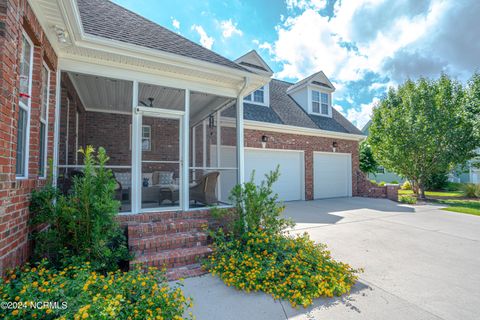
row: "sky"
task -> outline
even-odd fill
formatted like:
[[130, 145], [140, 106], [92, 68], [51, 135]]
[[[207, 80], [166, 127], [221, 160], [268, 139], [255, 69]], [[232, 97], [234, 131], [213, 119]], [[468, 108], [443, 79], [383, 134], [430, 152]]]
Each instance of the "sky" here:
[[360, 128], [369, 121], [373, 106], [383, 97], [390, 86], [397, 86], [409, 78], [427, 77], [436, 78], [443, 72], [464, 83], [468, 80], [475, 71], [480, 71], [480, 0], [349, 0], [198, 0], [181, 1], [165, 0], [112, 0], [117, 3], [232, 60], [253, 49], [258, 52], [274, 72], [274, 78], [295, 82], [322, 70], [337, 88], [333, 96], [333, 106]]

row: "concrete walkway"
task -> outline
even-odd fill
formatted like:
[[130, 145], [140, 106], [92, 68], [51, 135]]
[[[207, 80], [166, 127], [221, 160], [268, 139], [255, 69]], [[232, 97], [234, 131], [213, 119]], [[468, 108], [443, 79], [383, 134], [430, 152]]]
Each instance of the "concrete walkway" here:
[[326, 243], [335, 258], [365, 270], [351, 294], [342, 298], [316, 300], [311, 308], [292, 309], [286, 301], [276, 301], [262, 293], [247, 294], [225, 286], [220, 280], [209, 275], [185, 280], [184, 292], [195, 299], [193, 312], [199, 320], [208, 319], [415, 319], [478, 319], [480, 295], [480, 217], [442, 211], [437, 207], [428, 205], [414, 207], [397, 204], [387, 200], [358, 198], [347, 198], [302, 202], [289, 202], [285, 214], [298, 222], [294, 232], [308, 232], [314, 241]]

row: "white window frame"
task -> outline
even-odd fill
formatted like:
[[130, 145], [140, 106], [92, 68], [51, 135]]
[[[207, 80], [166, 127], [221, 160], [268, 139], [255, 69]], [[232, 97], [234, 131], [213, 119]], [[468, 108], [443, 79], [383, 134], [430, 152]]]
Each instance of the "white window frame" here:
[[[308, 93], [308, 100], [309, 112], [312, 114], [327, 117], [332, 117], [332, 107], [331, 105], [332, 97], [331, 93], [323, 90], [320, 90], [316, 88], [309, 88]], [[327, 109], [328, 113], [322, 113], [322, 104], [325, 105], [322, 101], [322, 94], [326, 94], [328, 96], [328, 100]], [[319, 103], [319, 109], [317, 113], [313, 109], [313, 103]], [[319, 97], [318, 95], [319, 100], [318, 101], [313, 99], [314, 92], [318, 92]]]
[[[39, 172], [39, 177], [43, 179], [47, 177], [47, 166], [48, 160], [47, 162], [48, 154], [48, 121], [49, 115], [50, 93], [50, 80], [51, 72], [49, 68], [45, 62], [42, 63], [42, 68], [45, 68], [46, 72], [46, 82], [45, 84], [47, 88], [46, 93], [46, 97], [43, 96], [45, 92], [45, 88], [43, 88], [43, 78], [42, 80], [42, 99], [40, 111], [40, 123], [44, 124], [45, 128], [43, 134], [44, 136], [40, 137], [40, 141], [43, 138], [44, 140], [44, 148], [43, 152], [44, 156], [43, 163], [43, 172]], [[45, 119], [42, 118], [42, 108], [44, 102], [46, 103], [45, 108]], [[39, 130], [40, 135], [41, 130]], [[38, 144], [41, 146], [41, 143]], [[39, 155], [40, 158], [40, 152]]]
[[[246, 103], [264, 106], [269, 106], [269, 84], [267, 84], [262, 87], [252, 92], [248, 95], [244, 97], [244, 103]], [[258, 91], [263, 91], [263, 102], [254, 101], [254, 93]]]
[[[16, 174], [16, 179], [28, 179], [29, 174], [29, 170], [30, 132], [31, 105], [32, 84], [33, 70], [34, 45], [30, 38], [25, 31], [22, 30], [22, 46], [21, 50], [23, 50], [23, 38], [25, 38], [31, 48], [30, 52], [29, 75], [28, 88], [28, 92], [27, 105], [24, 105], [20, 98], [18, 104], [20, 108], [27, 112], [27, 121], [25, 133], [24, 160], [24, 172], [20, 175]], [[17, 128], [17, 139], [18, 137], [18, 132], [19, 128]], [[17, 154], [16, 156], [18, 161]]]
[[[142, 146], [142, 151], [151, 151], [152, 142], [151, 137], [151, 126], [149, 125], [142, 125], [141, 138], [142, 141], [143, 137], [143, 128], [145, 127], [149, 127], [149, 131], [150, 147], [149, 149], [143, 149], [143, 144], [141, 144]], [[130, 124], [129, 129], [130, 130], [129, 133], [129, 150], [132, 150], [132, 124]]]
[[[141, 139], [142, 151], [151, 151], [152, 149], [151, 129], [151, 126], [149, 125], [142, 125], [142, 132]], [[148, 149], [143, 147], [143, 141], [144, 139], [148, 139], [149, 143], [148, 145]], [[145, 131], [143, 130], [148, 129], [148, 137], [144, 136]]]

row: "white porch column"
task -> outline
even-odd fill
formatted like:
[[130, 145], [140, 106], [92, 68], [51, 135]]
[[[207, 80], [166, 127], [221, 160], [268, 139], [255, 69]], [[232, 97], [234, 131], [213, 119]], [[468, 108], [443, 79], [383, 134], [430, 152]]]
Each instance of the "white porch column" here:
[[244, 173], [244, 124], [243, 95], [241, 95], [237, 98], [236, 111], [236, 115], [237, 119], [236, 124], [237, 148], [237, 168], [238, 166], [237, 175], [237, 184], [243, 184], [245, 180]]
[[53, 180], [52, 182], [53, 186], [57, 186], [58, 171], [59, 151], [59, 139], [60, 119], [61, 97], [61, 71], [59, 67], [56, 72], [55, 105], [54, 131], [53, 152]]
[[132, 158], [131, 167], [131, 179], [132, 177], [131, 186], [132, 184], [131, 193], [131, 199], [132, 213], [139, 213], [141, 208], [141, 177], [142, 173], [141, 162], [141, 143], [137, 143], [141, 140], [140, 139], [142, 120], [141, 114], [137, 113], [138, 97], [138, 81], [133, 81], [132, 104], [132, 115], [131, 146], [131, 153], [132, 151], [131, 160]]
[[190, 109], [190, 90], [186, 88], [185, 93], [185, 112], [183, 117], [182, 126], [182, 145], [181, 143], [182, 148], [181, 157], [182, 155], [181, 168], [182, 171], [181, 180], [182, 195], [181, 199], [182, 203], [181, 208], [186, 211], [189, 207], [189, 139]]

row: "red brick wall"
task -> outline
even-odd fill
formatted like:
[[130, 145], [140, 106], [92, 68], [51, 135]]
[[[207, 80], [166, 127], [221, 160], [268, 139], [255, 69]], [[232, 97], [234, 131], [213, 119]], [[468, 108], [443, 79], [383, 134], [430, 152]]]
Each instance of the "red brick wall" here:
[[[0, 0], [0, 274], [6, 269], [25, 262], [30, 252], [28, 237], [29, 227], [27, 223], [29, 218], [28, 201], [32, 189], [42, 186], [46, 180], [38, 179], [39, 140], [40, 116], [41, 76], [42, 64], [45, 60], [51, 71], [48, 129], [48, 149], [47, 158], [51, 159], [53, 154], [53, 134], [55, 107], [56, 66], [57, 58], [40, 25], [33, 13], [26, 0]], [[19, 68], [20, 62], [22, 29], [26, 32], [34, 43], [34, 57], [32, 87], [28, 178], [23, 180], [17, 180], [15, 176], [18, 109]]]

